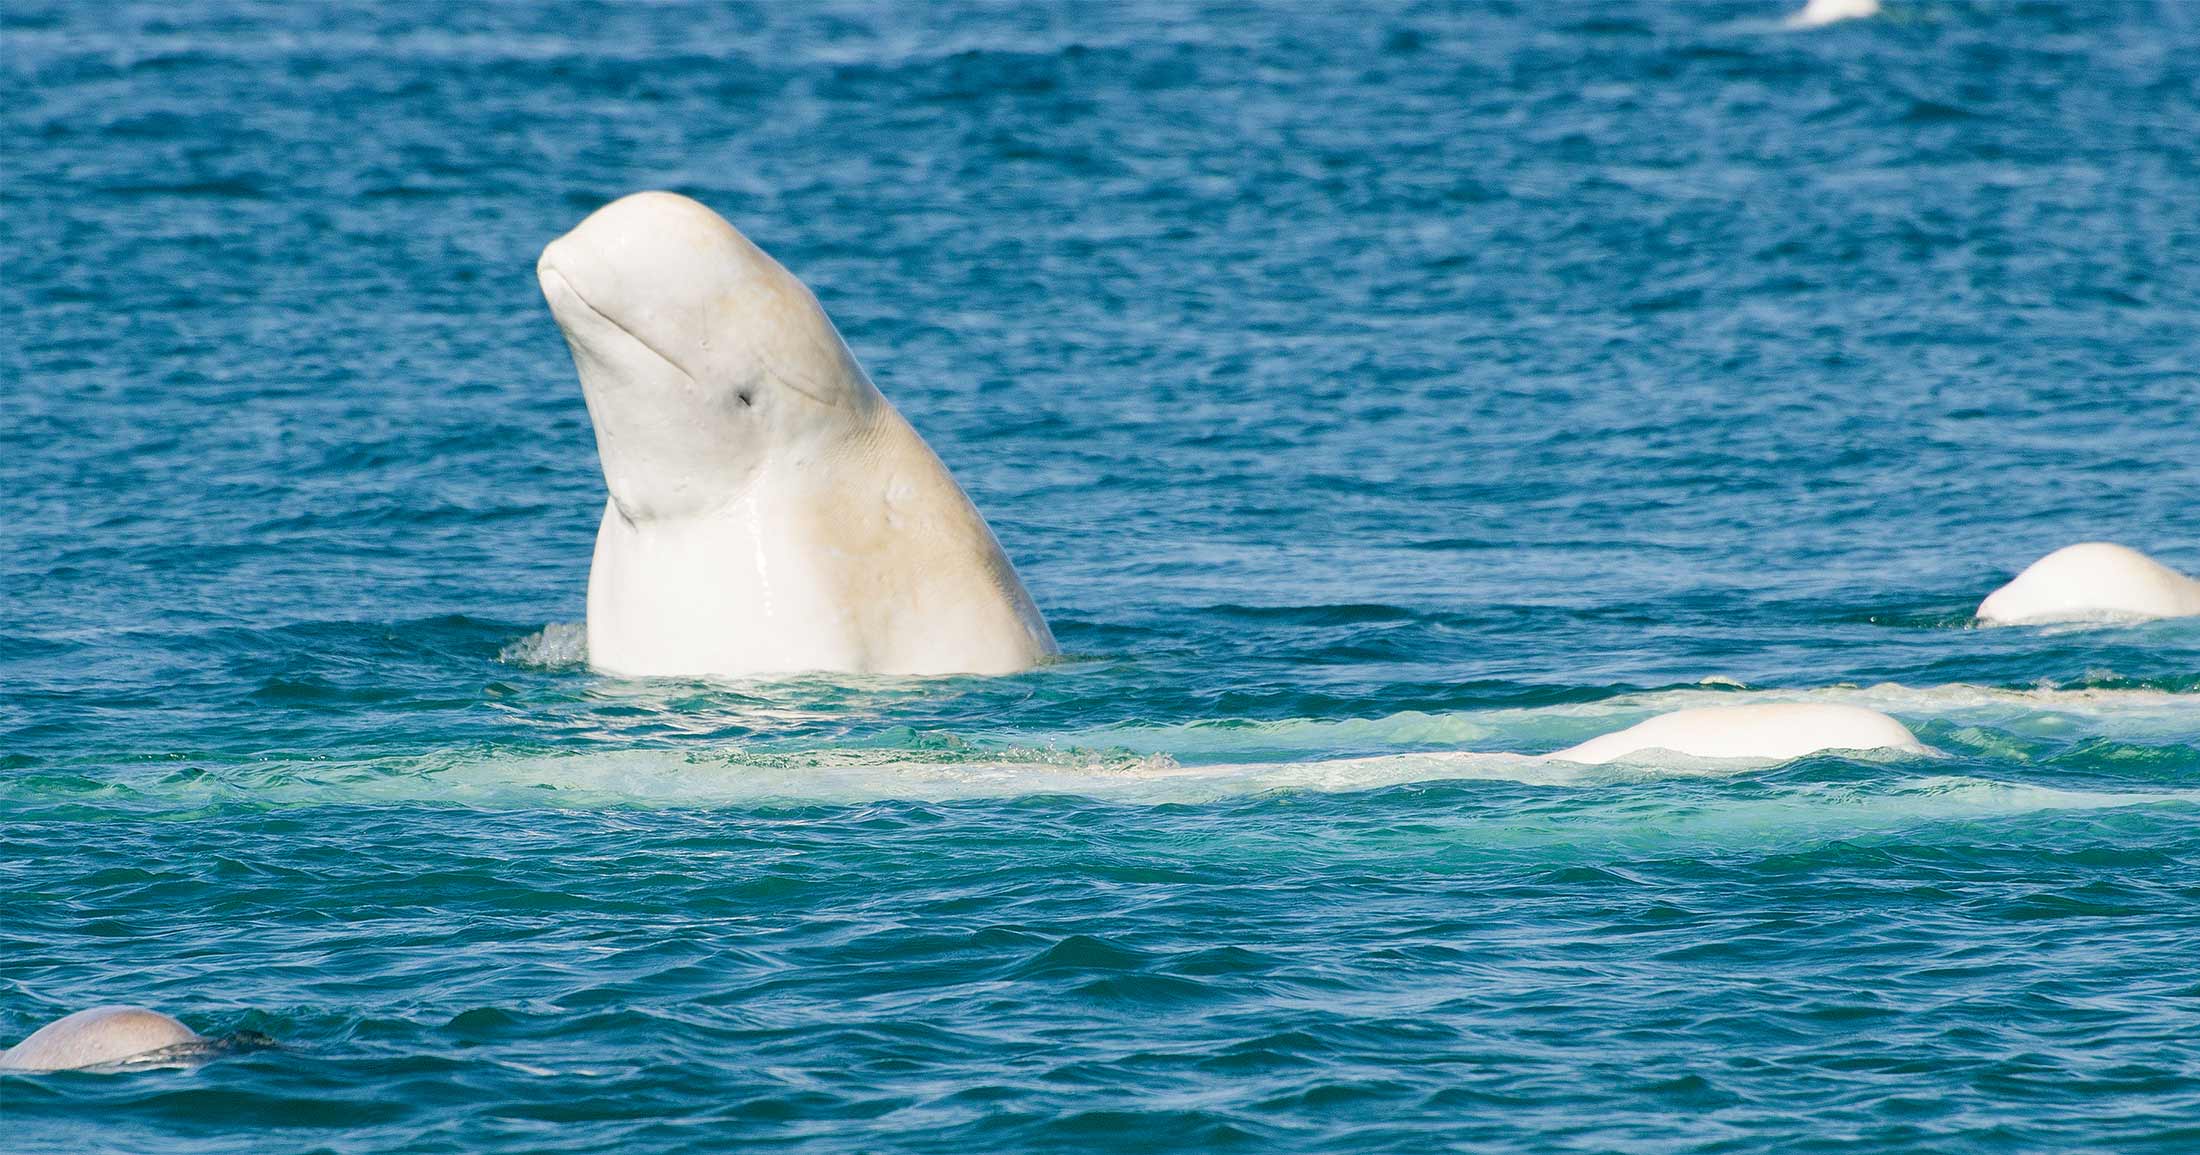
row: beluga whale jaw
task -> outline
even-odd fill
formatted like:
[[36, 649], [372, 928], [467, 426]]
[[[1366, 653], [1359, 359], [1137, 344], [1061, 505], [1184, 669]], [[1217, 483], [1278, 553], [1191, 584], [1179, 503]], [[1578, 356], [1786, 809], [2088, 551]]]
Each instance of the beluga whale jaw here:
[[44, 1072], [110, 1066], [183, 1045], [202, 1043], [204, 1038], [174, 1018], [143, 1007], [112, 1005], [78, 1011], [44, 1026], [0, 1055], [0, 1071]]
[[2200, 615], [2200, 583], [2138, 551], [2112, 543], [2092, 542], [2070, 545], [2044, 556], [1982, 601], [1975, 616], [1982, 625], [2064, 622], [2114, 618], [2156, 618]]
[[748, 676], [819, 672], [915, 675], [1013, 673], [1059, 652], [1049, 628], [984, 520], [931, 449], [874, 386], [808, 288], [711, 209], [677, 193], [642, 192], [616, 200], [546, 247], [536, 267], [543, 292], [573, 354], [609, 492], [589, 575], [586, 634], [591, 667], [618, 675]]
[[1673, 711], [1547, 756], [1553, 759], [1583, 764], [1646, 760], [1651, 751], [1664, 751], [1689, 757], [1785, 761], [1820, 752], [1888, 750], [1904, 753], [1924, 753], [1925, 749], [1902, 723], [1883, 713], [1863, 707], [1825, 703], [1760, 703], [1692, 708]]

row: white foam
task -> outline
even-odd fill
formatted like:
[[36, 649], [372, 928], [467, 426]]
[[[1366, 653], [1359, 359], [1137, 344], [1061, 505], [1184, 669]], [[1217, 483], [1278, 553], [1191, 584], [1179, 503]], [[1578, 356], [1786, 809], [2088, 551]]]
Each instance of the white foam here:
[[1879, 837], [1919, 826], [1951, 822], [2008, 820], [2048, 814], [2163, 805], [2200, 806], [2200, 791], [2093, 791], [2008, 783], [1963, 776], [1932, 776], [1872, 783], [1792, 784], [1746, 796], [1697, 796], [1683, 805], [1608, 807], [1558, 815], [1540, 823], [1522, 822], [1515, 839], [1538, 844], [1664, 846], [1677, 843], [1721, 846], [1795, 847], [1828, 840]]
[[550, 670], [582, 668], [586, 666], [587, 654], [585, 623], [550, 623], [539, 631], [504, 646], [497, 657], [507, 664]]
[[1785, 703], [1821, 703], [1859, 706], [1890, 714], [1912, 727], [1935, 721], [2003, 729], [2022, 736], [2053, 739], [2083, 736], [2138, 741], [2200, 738], [2200, 694], [2126, 688], [2017, 690], [1961, 684], [1919, 688], [1894, 684], [1751, 690], [1725, 678], [1710, 678], [1695, 687], [1620, 695], [1592, 702], [1434, 714], [1412, 711], [1365, 719], [1214, 720], [1160, 725], [1095, 728], [1051, 736], [1086, 746], [1109, 746], [1195, 758], [1282, 751], [1364, 750], [1385, 746], [1440, 746], [1531, 754], [1552, 752], [1676, 710], [1710, 706]]
[[484, 751], [392, 761], [304, 764], [253, 783], [199, 783], [209, 802], [222, 795], [270, 803], [327, 801], [332, 794], [358, 801], [434, 801], [493, 807], [595, 808], [608, 805], [851, 804], [884, 801], [936, 802], [1057, 795], [1142, 804], [1199, 803], [1285, 790], [1356, 791], [1415, 782], [1482, 779], [1567, 787], [1628, 776], [1505, 754], [1442, 753], [1186, 767], [1165, 756], [1101, 751], [1005, 750], [978, 757], [943, 752], [933, 759], [903, 751], [831, 750], [796, 754], [694, 753], [663, 749], [548, 754]]
[[[1574, 791], [1632, 783], [1730, 777], [1777, 763], [1658, 754], [1644, 763], [1595, 767], [1556, 762], [1548, 754], [1674, 710], [1705, 706], [1793, 702], [1854, 704], [1893, 715], [1948, 756], [1981, 755], [2000, 762], [2040, 762], [2078, 742], [2100, 739], [2169, 746], [2200, 740], [2200, 694], [2129, 688], [2009, 689], [1959, 684], [1917, 688], [1893, 684], [1762, 690], [1721, 688], [1720, 683], [1559, 705], [1436, 713], [1409, 711], [1365, 719], [1220, 720], [1068, 731], [878, 731], [851, 747], [828, 735], [894, 716], [910, 697], [930, 699], [938, 688], [922, 682], [799, 683], [707, 688], [612, 681], [589, 685], [588, 704], [633, 707], [660, 718], [649, 745], [550, 750], [474, 745], [403, 757], [250, 761], [178, 775], [169, 767], [123, 767], [99, 773], [111, 801], [171, 808], [230, 802], [278, 805], [362, 801], [444, 802], [495, 807], [704, 806], [777, 802], [830, 804], [1069, 795], [1131, 803], [1197, 803], [1283, 791], [1356, 791], [1428, 782], [1492, 782]], [[2163, 795], [2039, 793], [2039, 788], [1959, 780], [1993, 805], [2127, 805]], [[1866, 779], [1880, 792], [1905, 779], [1888, 777], [1938, 760], [1909, 750], [1830, 756], [1886, 769]], [[46, 789], [29, 780], [0, 779], [0, 800]], [[545, 630], [525, 652], [568, 653]], [[1767, 788], [1793, 792], [1809, 783], [1775, 778]], [[700, 692], [708, 699], [701, 708], [672, 702]], [[1820, 805], [1799, 794], [1793, 805]]]
[[[681, 807], [769, 804], [851, 805], [886, 801], [941, 802], [1060, 795], [1131, 804], [1198, 804], [1282, 792], [1352, 792], [1423, 783], [1502, 783], [1577, 792], [1631, 784], [1728, 778], [1765, 762], [1674, 756], [1628, 765], [1587, 766], [1523, 754], [1441, 752], [1185, 766], [1166, 756], [1112, 751], [1019, 749], [979, 752], [833, 749], [799, 753], [708, 752], [645, 748], [613, 751], [548, 753], [481, 749], [402, 759], [255, 764], [224, 774], [115, 787], [117, 800], [192, 805], [242, 801], [275, 806], [357, 802], [425, 802], [502, 808], [595, 809], [610, 806]], [[1768, 786], [1778, 797], [1722, 800], [1714, 807], [1822, 808], [1828, 804], [1890, 806], [1903, 815], [1927, 817], [2200, 800], [2200, 792], [2081, 791], [1945, 776], [1824, 784], [1780, 782]], [[1842, 754], [1842, 760], [1916, 766], [1915, 757]]]

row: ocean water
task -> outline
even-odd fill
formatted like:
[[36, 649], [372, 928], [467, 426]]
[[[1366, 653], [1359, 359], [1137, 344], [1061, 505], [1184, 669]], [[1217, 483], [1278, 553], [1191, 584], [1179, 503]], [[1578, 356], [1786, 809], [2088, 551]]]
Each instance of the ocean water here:
[[[211, 1035], [262, 1031], [280, 1045], [180, 1069], [0, 1077], [0, 1147], [10, 1151], [1089, 1151], [2174, 1152], [2200, 1145], [2200, 620], [1978, 630], [1976, 601], [2038, 555], [2075, 540], [2118, 540], [2200, 573], [2200, 11], [2190, 4], [1889, 2], [1880, 17], [1793, 33], [1780, 3], [1178, 6], [8, 4], [0, 64], [0, 1041], [95, 1002], [148, 1003]], [[1004, 679], [621, 680], [588, 673], [577, 627], [603, 485], [571, 363], [531, 275], [538, 249], [608, 198], [650, 186], [703, 198], [811, 283], [864, 362], [984, 510], [1066, 648], [1060, 664]], [[1868, 704], [1910, 724], [1932, 756], [1571, 769], [1534, 756], [1681, 705], [1782, 700]]]

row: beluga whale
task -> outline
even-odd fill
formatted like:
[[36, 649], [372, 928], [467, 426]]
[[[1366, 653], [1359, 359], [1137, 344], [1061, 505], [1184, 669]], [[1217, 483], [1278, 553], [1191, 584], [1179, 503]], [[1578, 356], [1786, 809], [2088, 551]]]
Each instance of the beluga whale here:
[[0, 1055], [0, 1071], [37, 1072], [101, 1067], [157, 1057], [161, 1053], [193, 1049], [207, 1040], [174, 1018], [143, 1007], [112, 1005], [81, 1010], [49, 1023]]
[[1551, 759], [1586, 764], [1644, 760], [1651, 752], [1662, 751], [1689, 757], [1785, 761], [1825, 751], [1865, 751], [1926, 752], [1908, 728], [1891, 716], [1864, 707], [1827, 703], [1757, 703], [1689, 708], [1670, 712], [1547, 756]]
[[573, 356], [609, 492], [589, 573], [585, 632], [589, 664], [602, 673], [639, 676], [762, 676], [812, 672], [902, 675], [1005, 674], [1027, 669], [1059, 652], [1048, 626], [986, 522], [928, 445], [871, 381], [807, 286], [710, 208], [683, 195], [653, 191], [628, 195], [598, 210], [544, 249], [537, 265], [539, 283]]
[[2090, 542], [2067, 546], [2041, 558], [1982, 601], [1975, 616], [1984, 625], [2061, 622], [2121, 618], [2158, 618], [2200, 615], [2200, 583], [2136, 550], [2112, 543]]
[[1791, 14], [1783, 23], [1790, 28], [1814, 28], [1853, 19], [1868, 18], [1879, 13], [1881, 5], [1879, 0], [1808, 0], [1804, 8]]

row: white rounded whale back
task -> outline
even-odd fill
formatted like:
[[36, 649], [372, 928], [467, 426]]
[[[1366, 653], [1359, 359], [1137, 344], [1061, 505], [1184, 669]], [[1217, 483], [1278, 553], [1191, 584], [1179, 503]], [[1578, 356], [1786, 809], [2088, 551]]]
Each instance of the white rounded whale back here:
[[893, 674], [1007, 673], [1029, 668], [1057, 651], [1052, 634], [988, 526], [933, 452], [869, 380], [808, 288], [706, 206], [677, 194], [645, 191], [613, 202], [546, 247], [537, 266], [543, 292], [570, 346], [595, 431], [610, 497], [598, 534], [586, 600], [589, 664], [617, 674], [730, 676], [818, 671]]
[[1846, 20], [1871, 17], [1880, 11], [1880, 0], [1808, 0], [1804, 8], [1790, 15], [1785, 22], [1789, 28], [1819, 27]]
[[2112, 543], [2090, 542], [2064, 547], [2041, 558], [1980, 603], [1976, 616], [1982, 624], [2065, 621], [2108, 616], [2174, 617], [2200, 614], [2200, 583], [2137, 551]]
[[173, 1018], [149, 1009], [132, 1006], [100, 1006], [73, 1013], [50, 1023], [0, 1055], [0, 1070], [45, 1071], [78, 1069], [113, 1063], [176, 1045], [199, 1041], [201, 1037]]
[[1911, 732], [1897, 720], [1881, 712], [1857, 706], [1817, 703], [1771, 703], [1691, 708], [1672, 712], [1550, 755], [1553, 759], [1586, 764], [1603, 764], [1646, 751], [1662, 750], [1698, 758], [1740, 758], [1786, 760], [1828, 750], [1924, 750]]

